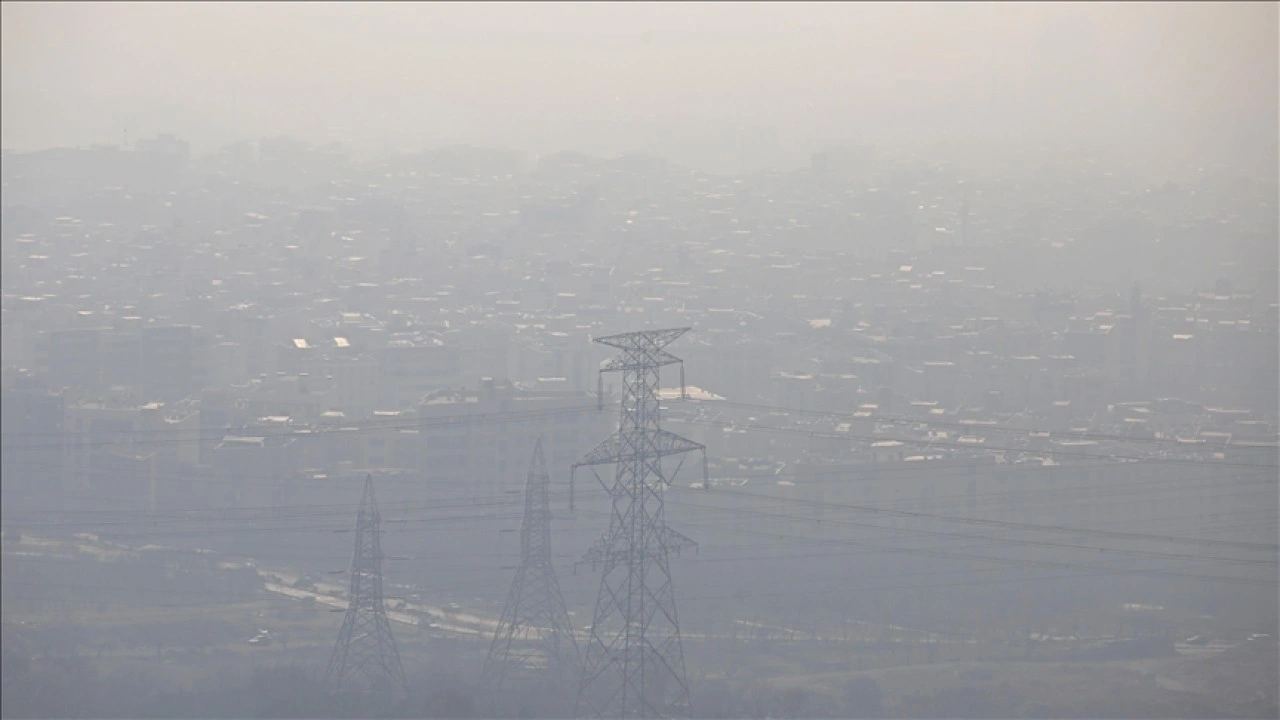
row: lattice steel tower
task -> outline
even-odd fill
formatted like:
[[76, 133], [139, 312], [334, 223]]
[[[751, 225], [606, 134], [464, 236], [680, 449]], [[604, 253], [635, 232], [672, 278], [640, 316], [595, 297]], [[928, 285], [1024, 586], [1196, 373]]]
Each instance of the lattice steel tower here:
[[549, 494], [550, 479], [546, 470], [540, 438], [535, 447], [525, 486], [525, 504], [521, 534], [521, 559], [482, 672], [481, 686], [492, 688], [499, 686], [512, 665], [545, 665], [565, 681], [579, 668], [578, 649], [552, 562], [550, 542], [550, 525], [552, 517]]
[[684, 396], [682, 361], [662, 349], [689, 328], [628, 333], [595, 339], [623, 352], [602, 367], [601, 372], [623, 373], [620, 429], [573, 466], [617, 465], [612, 486], [601, 481], [613, 498], [610, 529], [589, 551], [585, 559], [604, 568], [589, 637], [575, 714], [605, 717], [685, 717], [691, 710], [672, 579], [668, 564], [669, 553], [694, 545], [692, 540], [666, 527], [662, 493], [669, 482], [662, 465], [663, 457], [702, 450], [705, 482], [705, 447], [659, 428], [659, 368], [681, 363], [681, 392]]
[[350, 573], [349, 605], [336, 643], [326, 671], [326, 678], [330, 689], [389, 690], [407, 691], [407, 683], [383, 603], [382, 553], [380, 539], [380, 516], [375, 499], [372, 477], [367, 475], [355, 527], [355, 547]]

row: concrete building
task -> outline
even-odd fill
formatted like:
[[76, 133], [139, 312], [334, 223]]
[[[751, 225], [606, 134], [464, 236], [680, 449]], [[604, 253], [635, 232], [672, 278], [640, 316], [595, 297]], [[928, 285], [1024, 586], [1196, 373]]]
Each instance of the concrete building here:
[[438, 389], [458, 384], [463, 376], [458, 351], [438, 339], [429, 337], [405, 337], [393, 339], [372, 351], [378, 365], [378, 405], [380, 409], [391, 410], [412, 409], [423, 396]]
[[169, 407], [157, 401], [138, 405], [125, 390], [91, 402], [77, 402], [64, 407], [64, 482], [87, 507], [105, 507], [152, 512], [170, 504], [181, 495], [180, 478], [197, 467], [200, 461], [199, 413], [192, 407], [180, 405]]
[[563, 388], [564, 380], [543, 380], [538, 387], [527, 388], [508, 382], [483, 379], [475, 390], [443, 390], [428, 394], [419, 406], [419, 462], [424, 481], [432, 488], [439, 488], [449, 494], [482, 496], [522, 488], [529, 458], [538, 437], [542, 438], [544, 455], [554, 482], [567, 477], [568, 467], [607, 436], [614, 422], [612, 413], [598, 411], [595, 394]]
[[64, 485], [62, 435], [64, 420], [64, 397], [39, 387], [13, 387], [0, 391], [0, 424], [4, 429], [5, 437], [0, 463], [0, 510], [6, 518], [23, 516], [27, 511], [38, 508], [47, 509], [58, 507], [67, 490]]

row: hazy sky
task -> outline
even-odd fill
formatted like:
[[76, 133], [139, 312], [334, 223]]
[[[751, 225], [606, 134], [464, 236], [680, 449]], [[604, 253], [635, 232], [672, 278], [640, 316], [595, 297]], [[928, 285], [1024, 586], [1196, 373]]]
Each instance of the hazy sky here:
[[554, 149], [678, 151], [746, 132], [738, 141], [766, 150], [776, 132], [777, 152], [803, 153], [832, 141], [947, 135], [1029, 138], [1073, 130], [1158, 152], [1206, 150], [1221, 144], [1274, 141], [1277, 124], [1277, 5], [1273, 3], [920, 3], [653, 3], [423, 3], [3, 3], [3, 146], [8, 149], [129, 141], [167, 130], [190, 139], [199, 151], [233, 140], [287, 133], [317, 141], [336, 139], [364, 148], [386, 144], [411, 148], [448, 142], [503, 143], [540, 152]]

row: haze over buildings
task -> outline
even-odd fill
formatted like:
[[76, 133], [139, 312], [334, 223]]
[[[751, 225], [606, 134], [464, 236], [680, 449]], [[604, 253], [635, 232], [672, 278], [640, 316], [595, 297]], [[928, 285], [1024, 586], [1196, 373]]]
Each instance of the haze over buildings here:
[[[654, 629], [665, 671], [625, 701], [663, 696], [694, 717], [1276, 717], [1280, 626], [1280, 229], [1277, 160], [1277, 10], [1275, 4], [4, 4], [0, 259], [4, 716], [231, 716], [566, 717], [588, 684], [567, 648], [579, 644], [585, 667], [617, 666], [603, 622]], [[335, 692], [323, 669], [344, 677], [381, 665], [392, 684], [368, 695]], [[629, 586], [608, 573], [669, 563]], [[517, 595], [541, 587], [532, 611]]]
[[1028, 3], [1010, 4], [822, 3], [473, 3], [250, 4], [238, 3], [6, 3], [3, 12], [3, 148], [14, 149], [122, 143], [174, 131], [203, 151], [238, 140], [286, 133], [316, 143], [338, 141], [362, 151], [407, 150], [458, 143], [507, 146], [542, 153], [571, 149], [595, 153], [647, 152], [684, 164], [725, 171], [772, 165], [795, 168], [824, 145], [854, 142], [979, 142], [978, 153], [1012, 154], [1011, 138], [1031, 149], [1048, 140], [1081, 139], [1108, 151], [1169, 159], [1162, 172], [1227, 151], [1236, 162], [1275, 154], [1276, 7], [1268, 3]]

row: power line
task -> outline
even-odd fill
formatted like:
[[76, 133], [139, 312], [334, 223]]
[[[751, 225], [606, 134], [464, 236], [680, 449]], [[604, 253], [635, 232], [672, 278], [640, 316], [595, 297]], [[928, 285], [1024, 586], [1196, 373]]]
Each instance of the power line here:
[[1038, 449], [983, 445], [979, 446], [935, 439], [922, 439], [811, 430], [803, 428], [791, 428], [694, 418], [682, 421], [690, 424], [768, 432], [799, 434], [807, 436], [840, 439], [857, 439], [875, 442], [884, 441], [894, 441], [907, 445], [958, 449], [973, 452], [999, 452], [1039, 456], [1043, 455], [1169, 464], [1243, 467], [1267, 469], [1280, 469], [1280, 464], [1245, 463], [1222, 460], [1204, 460], [1189, 458], [1173, 458], [1110, 454], [1106, 455], [1056, 449]]
[[[135, 512], [136, 519], [115, 519], [108, 521], [21, 522], [8, 526], [23, 529], [71, 529], [82, 530], [120, 527], [139, 530], [134, 537], [194, 536], [232, 532], [303, 532], [315, 526], [293, 527], [245, 525], [268, 520], [275, 522], [320, 519], [345, 515], [344, 506], [270, 506], [242, 510], [265, 511], [271, 514], [226, 517], [226, 510], [237, 511], [242, 509], [208, 510], [221, 516], [193, 516], [183, 513], [152, 516]], [[881, 506], [815, 501], [784, 496], [772, 496], [726, 488], [716, 493], [755, 499], [771, 503], [785, 502], [829, 509], [844, 509], [891, 517], [919, 518], [1039, 532], [1083, 534], [1128, 539], [1140, 539], [1254, 549], [1274, 550], [1276, 545], [1200, 538], [1187, 538], [1151, 533], [1129, 533], [983, 519], [900, 510]], [[433, 514], [429, 517], [409, 519], [411, 515], [421, 511], [457, 509], [461, 510], [514, 508], [518, 501], [507, 496], [485, 499], [445, 501], [398, 506], [407, 519], [389, 522], [446, 522], [512, 519], [512, 515], [478, 514]], [[186, 525], [193, 523], [216, 523], [225, 527], [172, 530], [165, 531], [157, 528], [176, 523]], [[736, 509], [705, 508], [709, 510], [732, 512]], [[806, 522], [812, 519], [789, 516], [798, 521]], [[484, 531], [476, 526], [465, 529]], [[287, 512], [295, 508], [300, 512]]]
[[[1049, 580], [1067, 578], [1122, 574], [1144, 574], [1152, 571], [1141, 569], [1107, 568], [1096, 572], [1070, 575], [1048, 576], [1041, 576], [1029, 578], [1010, 578], [991, 581], [976, 581], [913, 586], [858, 587], [848, 588], [841, 587], [842, 591], [858, 592], [904, 590], [929, 587], [952, 587]], [[739, 599], [732, 594], [722, 596], [701, 596], [690, 599], [705, 600], [726, 600]], [[804, 592], [791, 589], [784, 593], [774, 593], [784, 595], [810, 595], [828, 591]], [[174, 607], [213, 606], [225, 603], [187, 603], [174, 605]], [[806, 556], [793, 554], [786, 556], [780, 556], [774, 559], [793, 559]], [[753, 598], [771, 595], [770, 593], [752, 593]], [[997, 571], [996, 569], [984, 570], [963, 571], [969, 573]], [[729, 558], [725, 561], [739, 561], [751, 558]], [[1187, 573], [1182, 574], [1189, 577], [1198, 577]], [[847, 555], [852, 553], [836, 553], [836, 555]], [[704, 560], [701, 562], [714, 562], [714, 560]], [[918, 573], [934, 575], [938, 573]], [[860, 551], [856, 554], [862, 554], [867, 551]]]
[[[1280, 465], [1185, 458], [1155, 458], [1143, 456], [1088, 453], [1070, 450], [1017, 448], [959, 443], [936, 439], [921, 439], [817, 430], [797, 427], [789, 428], [688, 417], [680, 422], [771, 432], [782, 432], [837, 439], [862, 440], [871, 442], [891, 440], [910, 445], [959, 449], [975, 452], [992, 451], [1130, 461], [1136, 460], [1185, 464], [1228, 465], [1273, 469]], [[524, 411], [501, 411], [409, 420], [365, 421], [327, 428], [313, 425], [288, 431], [267, 432], [265, 428], [241, 428], [253, 432], [252, 437], [282, 437], [300, 439], [323, 437], [331, 433], [346, 434], [399, 429], [408, 430], [494, 422], [543, 419], [602, 411], [603, 404]], [[959, 427], [977, 430], [995, 427], [1002, 431], [1032, 434], [1057, 434], [1069, 437], [1079, 437], [1074, 433], [1052, 433], [1046, 429], [1029, 428], [1021, 429], [910, 418], [885, 418], [889, 421], [925, 427]], [[770, 405], [719, 401], [694, 401], [693, 403], [710, 403], [789, 414], [812, 415], [853, 420], [852, 415]], [[185, 428], [126, 431], [143, 435], [170, 432], [203, 433], [232, 432], [234, 427]], [[137, 441], [131, 442], [105, 441], [100, 443], [72, 445], [70, 450], [97, 446], [170, 444], [175, 441]], [[9, 449], [68, 448], [62, 443], [40, 445], [10, 444]], [[1095, 433], [1094, 435], [1124, 442], [1143, 441], [1139, 439]], [[75, 437], [73, 433], [44, 433], [51, 436]], [[1244, 446], [1225, 444], [1218, 449], [1239, 449]], [[1152, 442], [1169, 442], [1157, 439], [1145, 439]], [[1210, 446], [1198, 444], [1197, 449]], [[23, 436], [22, 432], [8, 435]]]
[[[863, 418], [856, 417], [851, 412], [825, 411], [723, 400], [707, 400], [691, 399], [689, 402], [708, 405], [721, 405], [738, 408], [849, 421], [857, 421], [957, 429], [975, 432], [996, 432], [1035, 435], [1053, 435], [1074, 439], [1106, 440], [1134, 444], [1167, 444], [1180, 442], [1179, 438], [1156, 438], [1134, 437], [1119, 434], [1084, 431], [1053, 431], [1028, 427], [1024, 428], [991, 424], [979, 421], [971, 422], [958, 421], [954, 422], [897, 415], [882, 415], [878, 414]], [[1196, 442], [1194, 448], [1223, 450], [1243, 447], [1229, 443]]]
[[[1072, 569], [1098, 570], [1098, 567], [1077, 563], [1039, 560], [1024, 558], [1002, 558], [979, 555], [969, 555], [932, 550], [928, 548], [908, 548], [897, 546], [883, 546], [860, 541], [844, 540], [829, 538], [816, 538], [800, 535], [791, 535], [733, 527], [721, 527], [716, 529], [728, 532], [776, 540], [793, 540], [818, 544], [832, 544], [867, 548], [869, 552], [920, 554], [948, 559], [964, 559], [984, 562], [1003, 563]], [[1181, 574], [1172, 575], [1194, 579], [1270, 586], [1277, 583], [1270, 581], [1224, 576]], [[1136, 570], [1138, 574], [1170, 575], [1166, 573], [1152, 571]], [[705, 525], [694, 522], [689, 524], [706, 528]]]
[[[1101, 552], [1109, 552], [1139, 556], [1179, 559], [1199, 559], [1231, 564], [1242, 564], [1275, 567], [1275, 561], [1241, 558], [1229, 558], [1157, 551], [1092, 546], [1023, 538], [998, 538], [990, 536], [913, 528], [896, 528], [880, 525], [825, 519], [802, 518], [782, 513], [775, 513], [759, 510], [740, 508], [733, 511], [757, 516], [816, 523], [829, 526], [885, 530], [896, 532], [959, 539], [989, 540], [994, 542], [1025, 546], [1035, 546]], [[892, 513], [896, 517], [937, 517], [914, 513], [908, 514]], [[672, 501], [672, 505], [686, 505], [698, 508], [707, 507], [698, 505]], [[1272, 550], [1276, 548], [1261, 548]], [[1250, 547], [1255, 550], [1260, 548]]]
[[958, 516], [888, 509], [871, 506], [783, 497], [773, 497], [750, 493], [730, 488], [716, 493], [777, 501], [781, 501], [820, 507], [825, 510], [829, 508], [845, 509], [885, 516], [934, 519], [947, 522], [989, 526], [998, 528], [1045, 532], [1081, 534], [1127, 539], [1150, 540], [1177, 543], [1213, 544], [1248, 549], [1273, 551], [1280, 549], [1280, 545], [1209, 540], [1156, 534], [1115, 531], [1084, 530], [1055, 525], [1045, 525], [964, 517]]
[[[273, 430], [267, 427], [251, 425], [234, 425], [187, 428], [140, 429], [120, 431], [81, 431], [28, 434], [74, 439], [79, 437], [190, 434], [195, 437], [157, 440], [109, 440], [91, 443], [0, 444], [0, 448], [11, 450], [56, 449], [75, 450], [116, 445], [139, 446], [156, 446], [199, 443], [202, 436], [219, 434], [242, 437], [281, 438], [302, 439], [383, 431], [412, 430], [467, 425], [552, 419], [566, 416], [602, 413], [602, 404], [517, 411], [502, 411], [381, 421], [373, 420], [336, 424], [318, 422], [283, 430]], [[22, 436], [22, 433], [0, 433], [0, 435]]]
[[[1280, 521], [1272, 512], [1264, 509], [1260, 512], [1268, 513], [1270, 517], [1250, 523], [1240, 523], [1241, 516], [1235, 513], [1220, 513], [1208, 516], [1198, 515], [1167, 517], [1160, 519], [1164, 523], [1180, 520], [1194, 520], [1194, 529], [1221, 529], [1228, 530], [1263, 523], [1275, 524]], [[761, 556], [722, 556], [709, 561], [705, 552], [721, 549], [739, 549], [736, 545], [703, 544], [704, 555], [689, 559], [689, 563], [722, 562], [749, 560], [783, 559], [807, 556], [783, 555]], [[506, 553], [453, 551], [436, 554], [417, 553], [410, 559], [416, 560], [506, 557]], [[154, 547], [158, 551], [207, 556], [210, 551], [205, 551], [168, 547]], [[305, 555], [289, 554], [289, 560], [306, 560], [327, 563], [332, 557], [328, 555]], [[219, 556], [258, 559], [284, 556], [280, 555], [264, 555], [260, 552], [249, 555], [220, 552]], [[1215, 525], [1204, 525], [1204, 520], [1217, 517], [1228, 517], [1234, 519], [1231, 523]], [[134, 552], [148, 548], [126, 546], [119, 548], [123, 552]], [[474, 570], [488, 570], [469, 565], [465, 569]], [[834, 553], [830, 556], [842, 556], [850, 553]], [[813, 522], [811, 518], [797, 522]], [[568, 554], [560, 557], [573, 557]], [[483, 532], [492, 532], [491, 528]], [[271, 546], [278, 550], [280, 546]], [[985, 548], [988, 544], [979, 545]]]
[[[842, 466], [771, 472], [727, 473], [726, 477], [733, 479], [758, 479], [807, 478], [810, 482], [832, 479], [842, 482], [867, 482], [854, 475], [857, 470], [873, 471], [876, 476], [891, 474], [895, 480], [974, 476], [976, 469], [1009, 469], [1009, 466], [999, 466], [926, 468], [906, 464], [891, 467], [870, 466], [858, 467]], [[1221, 476], [1175, 477], [1136, 481], [1119, 480], [1102, 484], [1079, 485], [975, 494], [933, 496], [928, 502], [941, 502], [951, 499], [990, 498], [1003, 499], [1084, 491], [1136, 487], [1153, 487], [1176, 483], [1206, 483], [1253, 477], [1260, 478], [1267, 484], [1275, 484], [1276, 480], [1270, 472]], [[297, 485], [313, 487], [320, 482], [348, 483], [358, 480], [355, 476], [336, 475], [320, 478], [303, 475], [290, 476], [240, 475], [175, 472], [163, 471], [156, 473], [157, 477], [198, 484], [244, 485], [240, 480], [269, 480], [282, 486]], [[1043, 472], [1086, 472], [1097, 469], [1113, 469], [1125, 466], [1116, 462], [1059, 466], [1020, 466], [1015, 469], [1020, 475]], [[246, 510], [248, 506], [232, 506], [221, 508], [203, 506], [185, 511], [178, 509], [162, 509], [158, 514], [181, 512], [205, 512], [220, 510]], [[405, 470], [397, 474], [380, 476], [382, 482], [406, 480], [421, 487], [421, 479]], [[137, 478], [136, 472], [94, 470], [94, 477]], [[38, 511], [48, 513], [104, 513], [137, 512], [118, 510], [60, 510]], [[37, 463], [19, 463], [20, 466], [58, 470], [60, 466]], [[1175, 491], [1197, 490], [1203, 487], [1170, 488]], [[475, 499], [461, 499], [460, 504], [475, 503]], [[91, 499], [108, 500], [104, 497], [82, 496]], [[259, 506], [269, 508], [296, 507], [292, 506]], [[415, 491], [432, 488], [414, 487]]]

